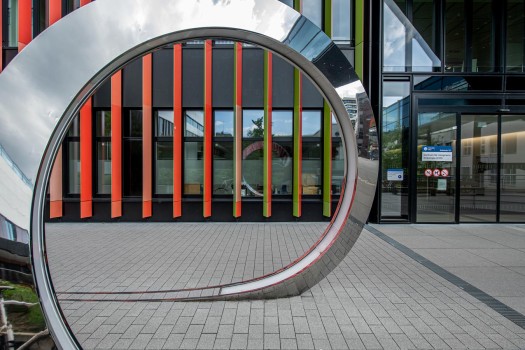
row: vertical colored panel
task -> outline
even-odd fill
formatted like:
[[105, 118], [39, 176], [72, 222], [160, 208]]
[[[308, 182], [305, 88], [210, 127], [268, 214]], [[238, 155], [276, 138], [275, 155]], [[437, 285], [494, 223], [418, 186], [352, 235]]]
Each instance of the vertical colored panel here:
[[19, 21], [18, 34], [18, 51], [21, 51], [28, 45], [32, 38], [31, 32], [32, 26], [32, 9], [31, 0], [18, 0], [18, 17]]
[[49, 26], [50, 26], [56, 22], [61, 18], [62, 14], [62, 0], [49, 0], [48, 6], [49, 16]]
[[264, 188], [263, 193], [263, 217], [270, 217], [272, 208], [272, 54], [266, 50], [264, 53], [264, 134], [263, 167], [264, 177], [263, 184]]
[[[300, 71], [296, 68], [294, 68], [294, 101], [293, 124], [293, 173], [293, 216], [300, 217], [302, 213], [302, 79]], [[302, 12], [302, 0], [294, 0], [294, 9], [299, 12]]]
[[[323, 108], [323, 187], [323, 216], [330, 217], [332, 209], [332, 129], [332, 115], [330, 107], [326, 101], [324, 101]], [[324, 30], [327, 35], [331, 37], [332, 35], [332, 0], [325, 0], [324, 7]]]
[[152, 54], [149, 54], [143, 57], [143, 190], [143, 218], [152, 216], [152, 145], [153, 139], [152, 128], [153, 124], [152, 107]]
[[92, 148], [92, 100], [90, 97], [83, 106], [80, 111], [80, 177], [81, 181], [80, 194], [80, 214], [81, 218], [87, 218], [92, 216]]
[[183, 127], [182, 100], [182, 45], [177, 43], [174, 47], [174, 100], [173, 104], [174, 108], [173, 153], [173, 217], [177, 218], [182, 216], [182, 147], [183, 143], [182, 134]]
[[[53, 218], [61, 217], [62, 215], [62, 147], [60, 147], [57, 157], [53, 166], [49, 185], [50, 195], [50, 217]], [[61, 0], [49, 0], [49, 25], [51, 25], [61, 18]]]
[[332, 192], [331, 188], [332, 180], [332, 117], [331, 110], [326, 101], [324, 102], [323, 119], [323, 192], [323, 215], [327, 217], [331, 217], [331, 206]]
[[91, 0], [80, 0], [80, 6], [83, 6], [91, 2]]
[[205, 40], [204, 65], [205, 72], [204, 77], [205, 80], [204, 85], [204, 154], [204, 182], [203, 215], [205, 218], [211, 216], [211, 201], [212, 179], [212, 40]]
[[361, 80], [363, 79], [364, 59], [364, 0], [355, 0], [355, 44], [355, 71]]
[[233, 164], [234, 184], [233, 215], [236, 219], [241, 216], [241, 205], [242, 199], [241, 195], [242, 187], [242, 44], [236, 41], [234, 48], [234, 160]]
[[62, 147], [60, 147], [55, 160], [51, 174], [49, 186], [50, 186], [50, 218], [57, 218], [62, 217], [63, 212], [62, 195]]
[[111, 172], [112, 176], [111, 183], [111, 217], [114, 218], [122, 216], [122, 71], [119, 71], [111, 77]]
[[293, 216], [300, 217], [302, 213], [302, 76], [300, 70], [294, 67], [294, 104], [293, 123], [294, 127], [293, 136], [294, 149], [293, 164]]

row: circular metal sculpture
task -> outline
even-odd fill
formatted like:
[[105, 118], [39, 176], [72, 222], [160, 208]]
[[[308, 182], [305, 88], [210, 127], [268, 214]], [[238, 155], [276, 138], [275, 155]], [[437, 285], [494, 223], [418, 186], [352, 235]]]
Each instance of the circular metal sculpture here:
[[355, 135], [351, 120], [342, 102], [342, 98], [355, 98], [359, 107], [358, 125], [370, 124], [373, 118], [370, 105], [361, 83], [343, 54], [323, 32], [299, 13], [275, 0], [204, 0], [193, 2], [178, 0], [98, 0], [72, 13], [42, 33], [15, 58], [0, 76], [0, 169], [7, 174], [0, 180], [4, 189], [1, 193], [0, 214], [19, 228], [30, 232], [33, 272], [48, 325], [59, 347], [70, 349], [79, 347], [61, 314], [47, 266], [43, 219], [46, 186], [57, 151], [70, 123], [82, 104], [105, 79], [131, 60], [169, 43], [204, 38], [222, 38], [253, 43], [280, 55], [297, 67], [314, 82], [334, 112], [341, 130], [345, 154], [344, 192], [332, 221], [317, 243], [296, 261], [280, 270], [256, 279], [233, 284], [203, 288], [207, 299], [272, 298], [296, 295], [312, 287], [333, 270], [349, 251], [358, 237], [367, 218], [374, 197], [377, 175], [377, 162], [366, 157], [369, 134], [365, 132]]

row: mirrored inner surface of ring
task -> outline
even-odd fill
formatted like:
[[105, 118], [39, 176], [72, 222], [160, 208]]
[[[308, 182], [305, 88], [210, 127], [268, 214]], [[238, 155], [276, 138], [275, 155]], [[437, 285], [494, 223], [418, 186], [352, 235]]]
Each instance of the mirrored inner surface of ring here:
[[[70, 126], [55, 162], [49, 183], [45, 215], [45, 243], [53, 287], [63, 313], [81, 345], [85, 346], [93, 334], [86, 325], [95, 322], [118, 324], [149, 310], [163, 313], [158, 326], [165, 322], [168, 311], [185, 309], [187, 298], [207, 298], [216, 296], [219, 286], [254, 279], [280, 270], [305, 254], [319, 239], [327, 227], [337, 207], [344, 175], [344, 151], [338, 123], [318, 90], [304, 74], [282, 58], [256, 46], [227, 40], [209, 39], [173, 44], [130, 62], [106, 81], [82, 107]], [[359, 104], [356, 96], [347, 96], [343, 102], [356, 130], [363, 125], [357, 122]]]

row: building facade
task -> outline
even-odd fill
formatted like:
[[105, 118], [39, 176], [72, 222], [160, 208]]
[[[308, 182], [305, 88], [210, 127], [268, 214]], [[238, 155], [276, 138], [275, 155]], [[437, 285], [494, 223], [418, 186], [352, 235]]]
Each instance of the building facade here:
[[[49, 218], [61, 220], [114, 220], [250, 221], [329, 220], [337, 206], [344, 160], [337, 125], [318, 90], [294, 66], [260, 48], [220, 39], [205, 39], [171, 45], [131, 62], [106, 82], [83, 107], [65, 139], [49, 185]], [[525, 217], [525, 80], [525, 3], [514, 0], [295, 0], [281, 1], [296, 8], [331, 36], [354, 65], [369, 94], [377, 120], [354, 124], [356, 133], [369, 133], [371, 142], [359, 145], [358, 153], [381, 162], [375, 209], [369, 220], [376, 222], [523, 222]], [[70, 12], [86, 4], [89, 0], [2, 0], [2, 68], [41, 31]], [[357, 100], [348, 98], [344, 102], [352, 119], [357, 121], [360, 108]], [[234, 134], [234, 120], [242, 120], [242, 135]]]

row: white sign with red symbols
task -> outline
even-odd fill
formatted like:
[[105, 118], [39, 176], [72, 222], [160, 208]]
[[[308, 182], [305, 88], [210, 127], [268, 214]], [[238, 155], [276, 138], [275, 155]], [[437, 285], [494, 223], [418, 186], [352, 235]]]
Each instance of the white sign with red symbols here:
[[432, 176], [432, 169], [426, 169], [424, 173], [425, 176], [428, 177]]
[[439, 177], [441, 174], [441, 170], [436, 168], [437, 169], [434, 169], [433, 173], [434, 177]]
[[442, 171], [441, 169], [441, 176], [443, 177], [447, 177], [449, 175], [449, 171], [447, 169], [443, 169]]

